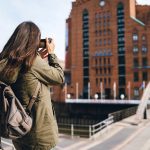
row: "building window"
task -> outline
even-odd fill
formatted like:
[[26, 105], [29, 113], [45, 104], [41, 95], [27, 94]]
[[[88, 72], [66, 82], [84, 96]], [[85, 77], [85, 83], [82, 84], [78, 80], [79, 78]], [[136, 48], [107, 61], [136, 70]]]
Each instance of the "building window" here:
[[98, 36], [98, 32], [99, 31], [95, 30], [95, 35]]
[[88, 51], [84, 51], [84, 57], [88, 57], [89, 53]]
[[102, 31], [100, 29], [99, 33], [100, 37], [102, 35]]
[[121, 75], [125, 75], [125, 66], [119, 66], [119, 74]]
[[71, 76], [70, 72], [66, 72], [64, 73], [65, 75], [65, 83], [70, 84], [71, 82]]
[[102, 68], [100, 68], [100, 74], [102, 74]]
[[108, 39], [108, 45], [111, 45], [111, 39]]
[[110, 23], [108, 19], [107, 24], [107, 26], [110, 26]]
[[138, 72], [134, 72], [134, 82], [140, 81], [139, 80], [139, 76]]
[[87, 88], [88, 90], [89, 75], [89, 70], [88, 66], [89, 60], [89, 52], [88, 54], [89, 48], [88, 50], [89, 46], [89, 37], [87, 36], [83, 36], [85, 35], [89, 35], [89, 18], [88, 11], [85, 9], [82, 14], [82, 26], [83, 32], [82, 30], [83, 40], [83, 44], [82, 42], [83, 48], [83, 58], [85, 58], [87, 59], [84, 59], [83, 66], [83, 89], [84, 87], [83, 97], [86, 97], [84, 98], [88, 97]]
[[111, 35], [111, 30], [109, 28], [107, 32], [108, 32], [108, 35]]
[[88, 32], [83, 32], [83, 38], [88, 38]]
[[84, 59], [83, 62], [84, 67], [87, 66], [89, 66], [89, 59]]
[[111, 70], [112, 69], [108, 68], [108, 73], [111, 74]]
[[134, 46], [133, 48], [133, 52], [136, 52], [134, 53], [138, 52], [138, 46]]
[[110, 58], [108, 58], [108, 64], [110, 64]]
[[127, 79], [123, 76], [119, 76], [119, 85], [121, 86], [125, 86], [126, 80]]
[[96, 78], [96, 86], [98, 86], [98, 78]]
[[100, 38], [99, 43], [101, 47], [102, 44], [102, 40]]
[[100, 78], [100, 83], [102, 83], [102, 78]]
[[111, 18], [111, 14], [108, 10], [107, 14], [107, 18]]
[[134, 58], [133, 63], [134, 67], [139, 67], [139, 63], [138, 58]]
[[106, 63], [106, 58], [104, 58], [104, 66]]
[[144, 44], [142, 47], [142, 52], [147, 52], [147, 48]]
[[147, 58], [142, 58], [142, 66], [147, 66]]
[[83, 44], [84, 48], [85, 47], [89, 45], [89, 42], [88, 41], [84, 41]]
[[124, 32], [124, 28], [118, 28], [118, 32]]
[[104, 78], [104, 84], [107, 84], [107, 80], [108, 79]]
[[96, 38], [95, 42], [95, 46], [98, 46], [98, 40]]
[[95, 59], [95, 64], [97, 67], [97, 59]]
[[125, 57], [124, 56], [120, 56], [119, 59], [119, 66], [121, 64], [125, 64]]
[[105, 67], [104, 70], [104, 74], [108, 73], [107, 72]]
[[[124, 19], [120, 18], [122, 19], [118, 19], [118, 24], [120, 24], [124, 23]], [[122, 26], [124, 26], [123, 24]]]
[[148, 81], [148, 73], [147, 72], [143, 72], [142, 75], [143, 81]]
[[99, 22], [99, 26], [101, 27], [102, 26], [102, 22]]
[[110, 86], [111, 83], [111, 78], [108, 78], [108, 82]]
[[106, 31], [105, 29], [103, 32], [103, 33], [105, 36], [107, 32]]
[[96, 67], [96, 75], [98, 75], [98, 69]]
[[142, 37], [143, 42], [144, 41], [146, 40], [146, 36], [144, 34]]
[[121, 52], [125, 51], [125, 47], [119, 47], [119, 52]]
[[119, 37], [118, 40], [119, 42], [123, 42], [124, 41], [124, 37]]
[[[124, 57], [125, 60], [125, 56], [122, 57], [122, 55], [119, 55], [120, 54], [124, 54], [125, 41], [124, 39], [125, 35], [124, 36], [125, 26], [124, 20], [125, 16], [124, 18], [124, 13], [121, 12], [124, 12], [124, 4], [121, 2], [119, 2], [117, 8], [117, 23], [118, 29], [117, 27], [118, 31], [118, 38], [117, 38], [118, 40], [118, 60], [120, 60], [120, 59]], [[126, 73], [125, 68], [125, 64], [124, 62], [121, 66], [120, 63], [118, 67], [119, 82], [119, 86], [125, 86], [126, 84], [126, 79], [125, 77]], [[119, 89], [119, 93], [123, 91], [124, 91], [124, 89], [122, 90]]]
[[101, 66], [101, 58], [99, 58], [99, 63]]
[[84, 68], [83, 72], [84, 74], [84, 76], [89, 76], [89, 69], [88, 68]]
[[98, 13], [95, 13], [95, 17], [96, 19], [100, 16], [99, 15]]
[[106, 45], [106, 39], [104, 39], [104, 45]]
[[138, 41], [138, 36], [135, 32], [133, 35], [133, 41]]
[[137, 96], [135, 97], [139, 96], [139, 89], [138, 88], [134, 88], [134, 96]]

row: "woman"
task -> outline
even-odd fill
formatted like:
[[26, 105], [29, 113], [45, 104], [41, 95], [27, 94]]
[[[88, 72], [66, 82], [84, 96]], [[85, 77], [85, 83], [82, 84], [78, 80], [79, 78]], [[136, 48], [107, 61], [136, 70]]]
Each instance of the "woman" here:
[[[31, 131], [26, 135], [22, 138], [13, 141], [14, 146], [18, 150], [49, 150], [56, 146], [58, 139], [58, 130], [56, 121], [53, 112], [50, 94], [49, 86], [52, 85], [62, 84], [64, 81], [64, 76], [63, 71], [60, 65], [58, 64], [56, 55], [54, 53], [54, 46], [53, 39], [50, 44], [46, 37], [46, 48], [48, 56], [48, 62], [42, 59], [38, 53], [41, 35], [39, 28], [32, 22], [22, 22], [16, 29], [4, 47], [0, 55], [0, 80], [8, 84], [11, 84], [13, 90], [18, 98], [21, 102], [24, 107], [28, 106], [29, 101], [35, 90], [39, 81], [41, 84], [40, 91], [39, 91], [37, 100], [35, 102], [32, 108], [33, 120], [33, 125]], [[41, 53], [42, 55], [45, 50], [42, 50]]]

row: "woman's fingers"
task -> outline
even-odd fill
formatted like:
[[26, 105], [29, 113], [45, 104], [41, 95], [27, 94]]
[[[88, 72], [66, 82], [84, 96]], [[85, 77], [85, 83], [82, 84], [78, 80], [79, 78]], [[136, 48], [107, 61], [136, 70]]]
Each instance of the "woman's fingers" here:
[[47, 57], [48, 53], [47, 49], [44, 48], [40, 50], [39, 53], [43, 59], [44, 58]]
[[53, 40], [54, 39], [51, 39], [51, 43], [47, 37], [46, 39], [46, 48], [49, 54], [50, 53], [54, 53], [54, 50], [55, 46]]

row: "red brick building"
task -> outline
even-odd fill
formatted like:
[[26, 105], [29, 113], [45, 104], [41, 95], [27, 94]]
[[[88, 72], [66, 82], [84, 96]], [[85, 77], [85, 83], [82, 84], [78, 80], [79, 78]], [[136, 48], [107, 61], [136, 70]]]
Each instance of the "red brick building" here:
[[[97, 93], [99, 97], [103, 94], [106, 99], [110, 99], [114, 97], [114, 93], [113, 89], [116, 88], [116, 97], [119, 98], [121, 94], [124, 94], [126, 99], [139, 99], [143, 91], [141, 87], [142, 83], [147, 83], [150, 78], [150, 10], [150, 6], [144, 5], [138, 5], [135, 0], [77, 0], [74, 2], [72, 2], [72, 9], [69, 17], [66, 21], [66, 50], [65, 71], [67, 87], [67, 93], [71, 94], [71, 98], [93, 98], [96, 93]], [[61, 91], [61, 97], [55, 97], [55, 99], [60, 100], [65, 100], [64, 92]]]

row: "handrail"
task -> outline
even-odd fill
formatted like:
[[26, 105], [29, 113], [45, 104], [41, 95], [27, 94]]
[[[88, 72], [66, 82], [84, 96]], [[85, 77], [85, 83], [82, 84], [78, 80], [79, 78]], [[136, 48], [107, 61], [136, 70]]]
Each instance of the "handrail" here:
[[92, 131], [93, 135], [98, 132], [105, 128], [109, 125], [113, 123], [114, 122], [113, 117], [114, 116], [109, 116], [108, 118], [96, 124], [91, 126], [92, 127]]
[[128, 108], [121, 110], [108, 114], [108, 116], [113, 116], [114, 123], [115, 122], [116, 122], [128, 117], [129, 117], [136, 114], [137, 106], [133, 106], [135, 107]]
[[[85, 137], [89, 137], [89, 138], [94, 135], [114, 122], [113, 117], [114, 116], [109, 116], [108, 118], [100, 122], [93, 125], [86, 125], [70, 124], [58, 124], [59, 126], [59, 130], [64, 132], [67, 133], [73, 137], [75, 135], [77, 135], [83, 137], [83, 136]], [[63, 127], [60, 127], [61, 126]]]

